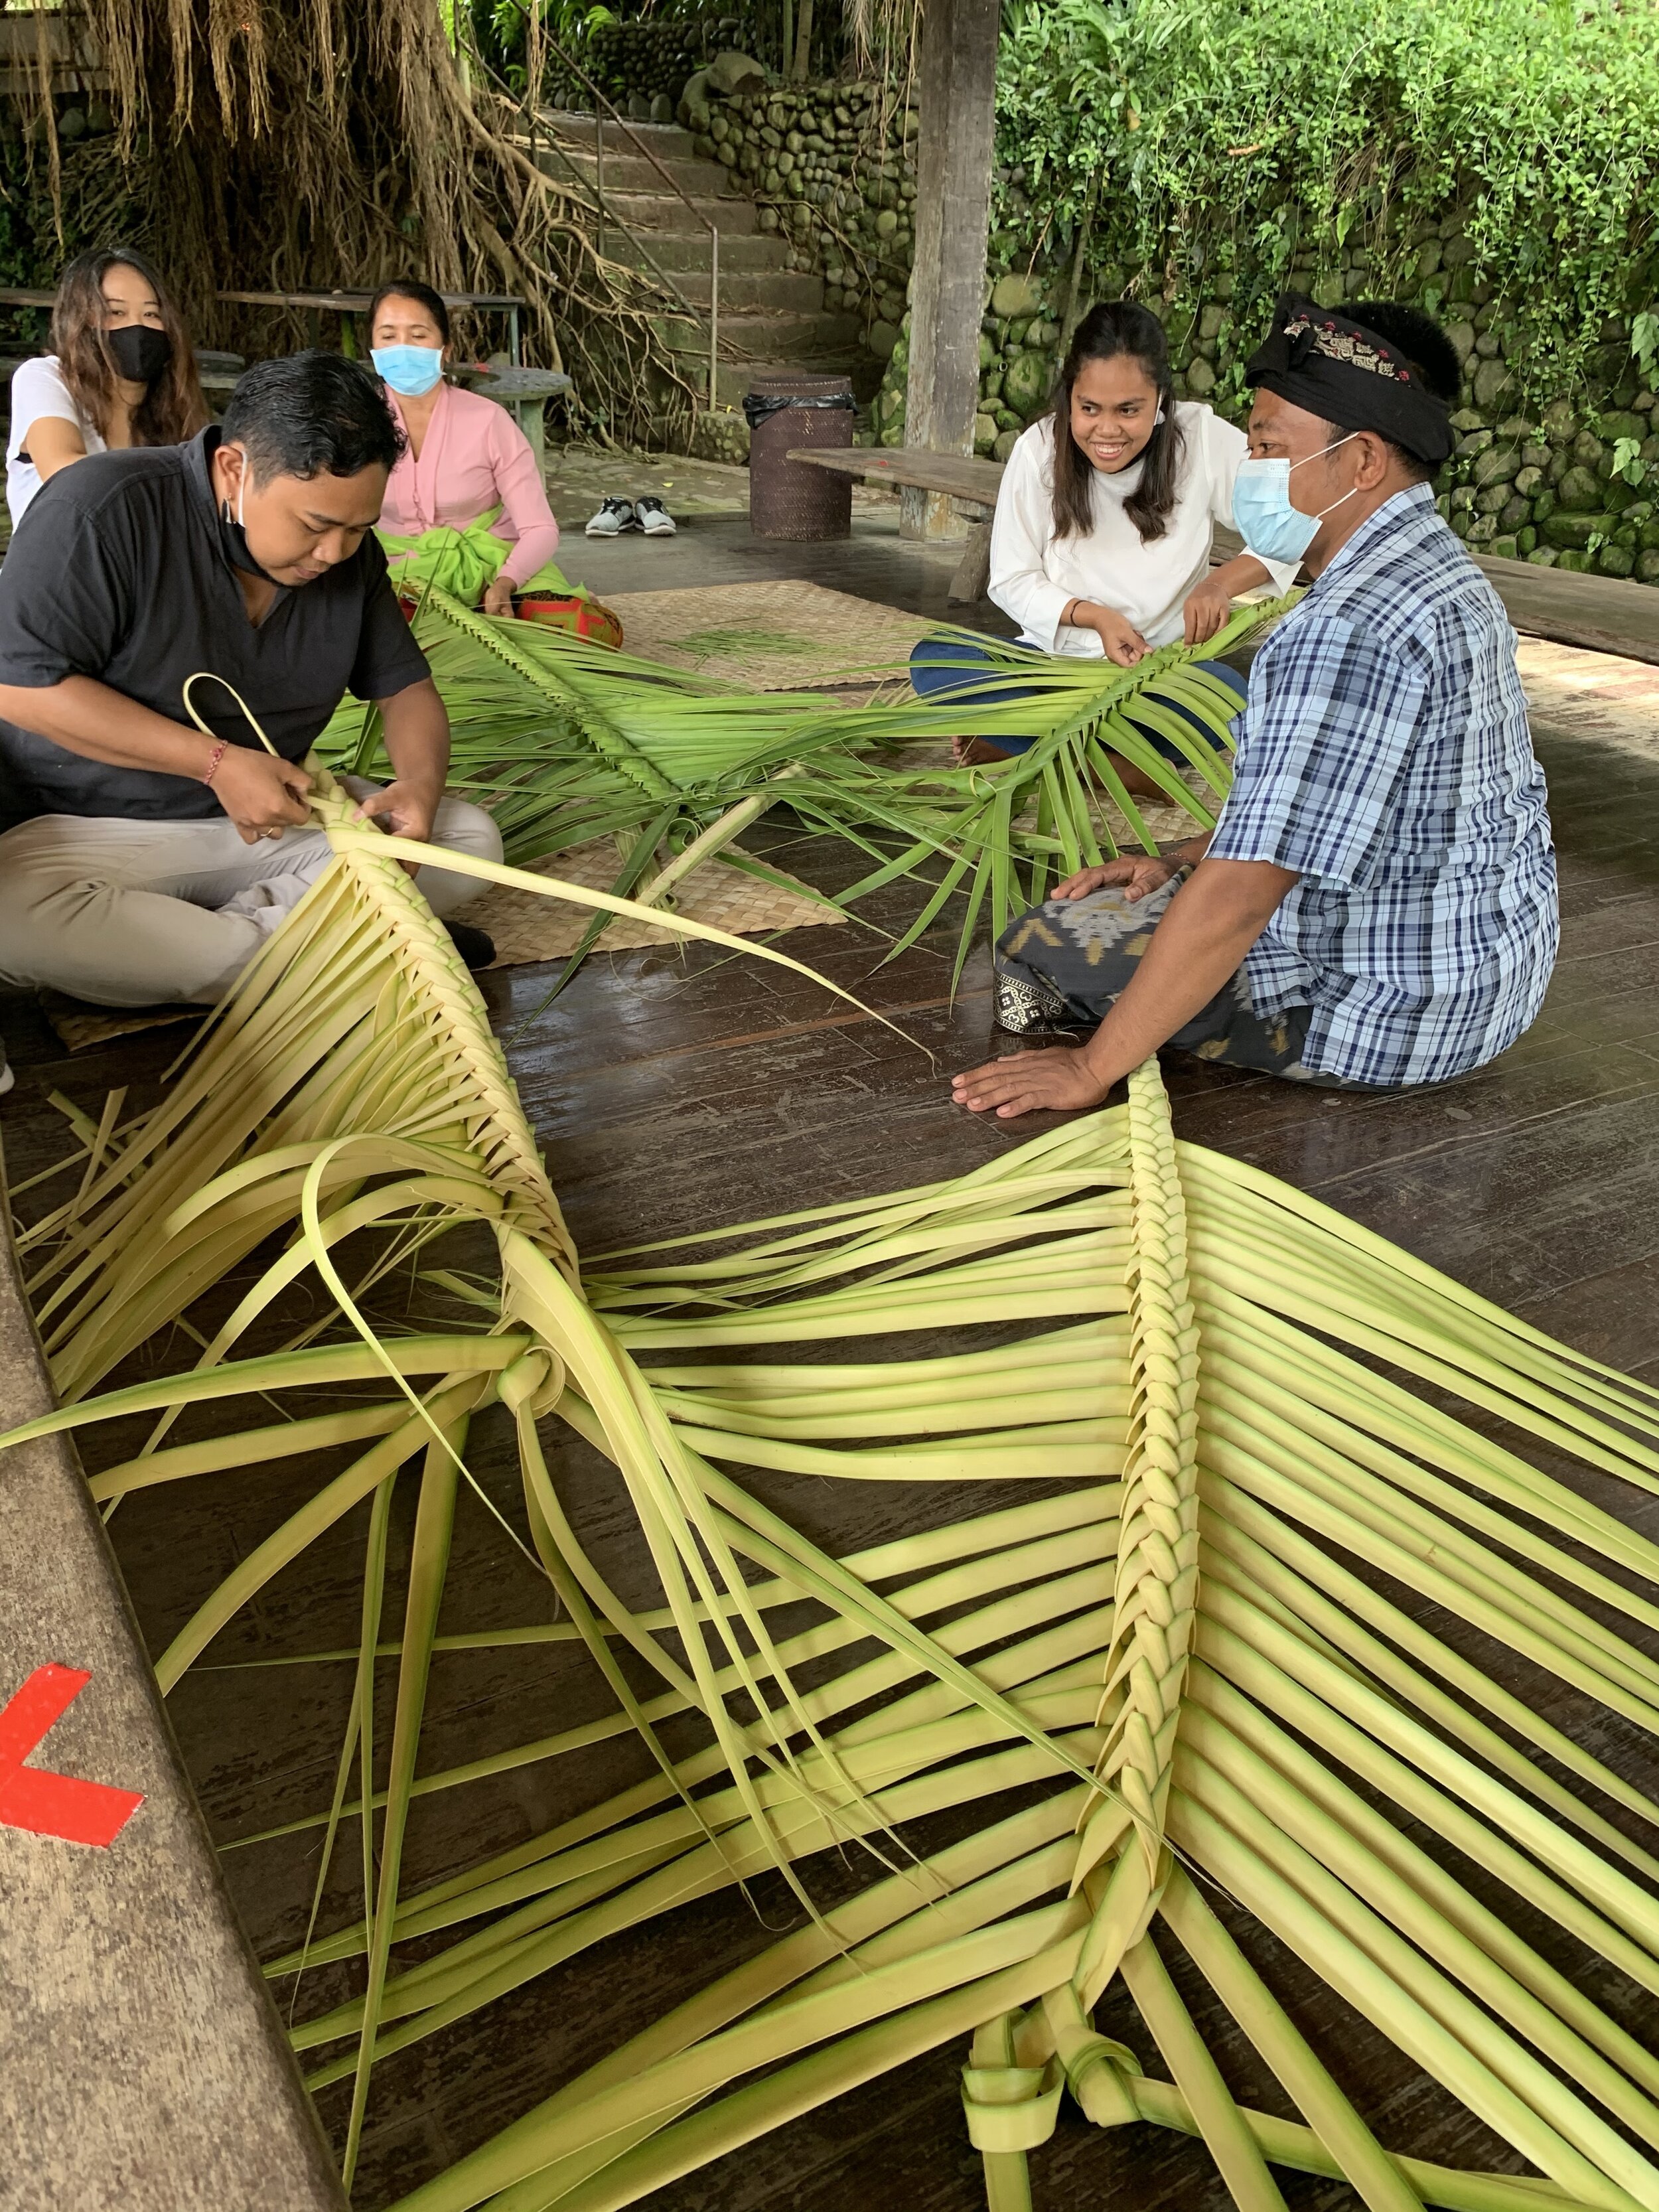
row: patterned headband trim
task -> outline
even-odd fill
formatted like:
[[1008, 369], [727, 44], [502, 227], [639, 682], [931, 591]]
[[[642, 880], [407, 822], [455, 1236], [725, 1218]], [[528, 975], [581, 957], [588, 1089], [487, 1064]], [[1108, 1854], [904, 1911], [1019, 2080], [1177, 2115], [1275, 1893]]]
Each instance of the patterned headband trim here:
[[1245, 366], [1245, 381], [1253, 387], [1266, 389], [1346, 431], [1370, 430], [1389, 439], [1434, 468], [1449, 458], [1455, 442], [1449, 408], [1432, 394], [1401, 356], [1377, 334], [1322, 308], [1304, 295], [1293, 295], [1280, 300], [1269, 337]]
[[1291, 366], [1301, 367], [1310, 351], [1361, 370], [1407, 384], [1412, 380], [1408, 369], [1380, 342], [1328, 319], [1318, 323], [1304, 313], [1284, 323], [1280, 333], [1291, 344]]

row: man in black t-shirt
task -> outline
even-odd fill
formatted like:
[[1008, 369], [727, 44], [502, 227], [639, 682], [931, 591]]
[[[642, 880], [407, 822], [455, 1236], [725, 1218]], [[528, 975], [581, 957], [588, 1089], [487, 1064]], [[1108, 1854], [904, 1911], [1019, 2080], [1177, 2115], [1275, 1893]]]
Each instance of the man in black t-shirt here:
[[[345, 358], [315, 351], [257, 366], [237, 386], [223, 422], [184, 446], [93, 455], [51, 477], [15, 534], [0, 581], [0, 984], [49, 985], [103, 1005], [216, 1001], [329, 860], [327, 842], [308, 817], [304, 757], [347, 690], [379, 707], [395, 780], [383, 789], [353, 785], [362, 812], [397, 834], [499, 860], [500, 836], [482, 811], [443, 795], [450, 749], [447, 711], [397, 602], [373, 528], [402, 438], [375, 379]], [[483, 887], [475, 879], [427, 867], [418, 879], [436, 912], [451, 915]], [[202, 670], [225, 679], [194, 685], [191, 697], [213, 737], [187, 720], [182, 690]], [[276, 750], [268, 753], [224, 685], [241, 694]]]

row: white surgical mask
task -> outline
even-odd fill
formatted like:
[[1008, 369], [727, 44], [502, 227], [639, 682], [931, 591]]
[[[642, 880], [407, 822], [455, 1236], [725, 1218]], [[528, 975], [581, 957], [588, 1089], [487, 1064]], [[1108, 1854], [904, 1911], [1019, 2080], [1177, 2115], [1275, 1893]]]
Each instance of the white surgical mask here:
[[236, 513], [233, 520], [228, 498], [222, 502], [220, 522], [225, 549], [234, 566], [246, 574], [270, 578], [248, 550], [244, 525], [245, 501], [249, 467], [246, 449], [235, 449], [241, 452], [242, 465], [239, 483]]

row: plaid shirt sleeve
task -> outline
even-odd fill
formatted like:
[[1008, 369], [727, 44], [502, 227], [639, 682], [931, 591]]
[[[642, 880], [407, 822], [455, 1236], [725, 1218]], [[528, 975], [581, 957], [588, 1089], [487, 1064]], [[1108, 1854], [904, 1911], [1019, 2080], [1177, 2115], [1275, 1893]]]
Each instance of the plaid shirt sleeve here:
[[1339, 619], [1298, 623], [1293, 617], [1258, 658], [1239, 732], [1234, 781], [1209, 848], [1209, 857], [1273, 863], [1334, 890], [1365, 885], [1378, 859], [1380, 840], [1411, 744], [1422, 726], [1427, 672], [1397, 645], [1382, 646], [1356, 623]]

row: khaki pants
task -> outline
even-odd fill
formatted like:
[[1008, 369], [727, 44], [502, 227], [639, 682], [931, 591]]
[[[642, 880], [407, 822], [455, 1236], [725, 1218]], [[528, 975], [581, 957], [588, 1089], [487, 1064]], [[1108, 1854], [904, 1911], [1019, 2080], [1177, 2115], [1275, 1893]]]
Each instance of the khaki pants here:
[[[46, 815], [0, 835], [0, 987], [51, 987], [92, 1003], [122, 1007], [167, 1002], [216, 1003], [328, 864], [331, 850], [321, 830], [295, 827], [278, 839], [245, 844], [228, 818], [172, 822]], [[487, 813], [449, 797], [440, 802], [431, 842], [491, 861], [501, 859], [500, 833]], [[418, 871], [416, 884], [439, 916], [455, 915], [487, 888], [478, 879], [427, 866]], [[375, 787], [351, 778], [347, 787], [360, 799]]]

